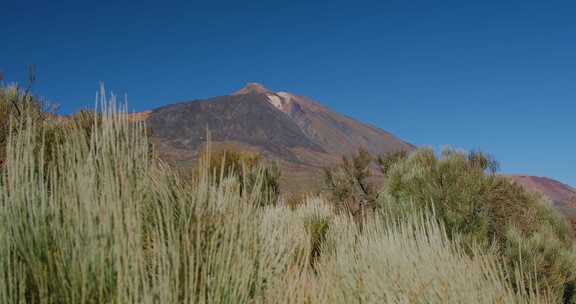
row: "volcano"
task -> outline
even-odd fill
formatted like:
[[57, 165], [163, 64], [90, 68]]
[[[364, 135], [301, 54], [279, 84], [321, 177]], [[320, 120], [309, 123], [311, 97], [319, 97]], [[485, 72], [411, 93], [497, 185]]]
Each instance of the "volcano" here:
[[237, 91], [228, 95], [167, 105], [151, 111], [141, 116], [146, 119], [160, 153], [165, 159], [181, 168], [185, 168], [191, 166], [202, 150], [209, 130], [212, 145], [215, 149], [230, 148], [253, 151], [261, 154], [266, 160], [279, 162], [283, 169], [284, 189], [297, 188], [301, 190], [308, 190], [318, 186], [320, 168], [337, 163], [343, 155], [350, 155], [362, 147], [366, 149], [372, 154], [377, 155], [403, 150], [412, 150], [416, 147], [386, 131], [337, 113], [323, 106], [310, 98], [286, 92], [275, 92], [257, 83], [250, 83]]

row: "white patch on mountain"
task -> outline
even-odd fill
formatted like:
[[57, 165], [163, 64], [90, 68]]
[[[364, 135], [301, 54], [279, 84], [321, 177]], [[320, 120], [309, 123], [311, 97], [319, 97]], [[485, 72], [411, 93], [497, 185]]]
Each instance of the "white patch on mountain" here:
[[283, 112], [286, 112], [291, 102], [293, 95], [284, 92], [280, 92], [278, 93], [266, 94], [266, 96], [269, 102], [278, 109]]
[[275, 94], [267, 94], [266, 96], [271, 104], [280, 110], [283, 110], [283, 101], [280, 97]]

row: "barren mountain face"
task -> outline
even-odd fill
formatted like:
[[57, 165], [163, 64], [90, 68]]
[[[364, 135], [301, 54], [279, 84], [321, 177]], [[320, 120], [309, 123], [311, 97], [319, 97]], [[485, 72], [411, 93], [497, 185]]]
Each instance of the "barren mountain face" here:
[[252, 83], [230, 95], [163, 106], [150, 112], [147, 117], [147, 122], [151, 129], [161, 154], [171, 162], [184, 167], [191, 165], [206, 141], [209, 130], [213, 147], [230, 147], [260, 152], [268, 160], [279, 161], [284, 168], [284, 174], [287, 178], [286, 183], [293, 182], [300, 184], [318, 184], [317, 172], [321, 167], [333, 164], [340, 160], [341, 156], [352, 154], [361, 147], [376, 155], [401, 150], [410, 150], [415, 147], [382, 130], [336, 113], [305, 97], [285, 92], [274, 92], [257, 83]]
[[148, 118], [148, 124], [153, 129], [153, 134], [166, 144], [178, 149], [195, 150], [202, 146], [206, 141], [207, 130], [211, 134], [213, 142], [238, 142], [257, 147], [270, 154], [289, 161], [298, 161], [297, 157], [289, 150], [293, 148], [300, 148], [318, 152], [324, 152], [321, 146], [309, 139], [291, 119], [268, 102], [266, 95], [249, 93], [244, 95], [226, 96], [171, 105], [154, 110]]

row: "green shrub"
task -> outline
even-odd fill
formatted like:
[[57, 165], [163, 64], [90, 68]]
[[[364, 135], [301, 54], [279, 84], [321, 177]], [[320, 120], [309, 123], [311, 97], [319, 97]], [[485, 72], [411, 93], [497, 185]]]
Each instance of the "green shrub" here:
[[0, 167], [5, 159], [6, 151], [6, 145], [10, 132], [17, 132], [25, 127], [24, 118], [30, 118], [37, 122], [45, 121], [49, 116], [45, 106], [42, 101], [30, 94], [28, 89], [23, 89], [16, 84], [6, 85], [0, 83]]
[[382, 174], [386, 175], [393, 165], [398, 162], [405, 159], [408, 155], [408, 151], [402, 150], [400, 151], [392, 152], [390, 153], [378, 156], [376, 160], [379, 168]]
[[377, 195], [376, 189], [370, 184], [368, 180], [372, 175], [370, 166], [374, 159], [365, 149], [359, 149], [357, 153], [351, 157], [343, 156], [341, 163], [335, 166], [324, 169], [324, 184], [329, 200], [335, 203], [338, 208], [349, 212], [355, 214], [374, 207], [374, 203]]
[[558, 239], [556, 232], [549, 229], [542, 229], [526, 237], [519, 231], [511, 227], [506, 236], [506, 243], [504, 247], [504, 256], [508, 261], [509, 264], [513, 265], [517, 268], [531, 269], [535, 269], [540, 278], [542, 286], [549, 289], [558, 298], [561, 296], [563, 303], [574, 303], [574, 285], [576, 277], [576, 261], [573, 250], [566, 250], [566, 244]]
[[323, 205], [323, 201], [317, 198], [307, 200], [303, 206], [297, 211], [303, 221], [305, 229], [310, 241], [310, 251], [308, 257], [310, 267], [315, 270], [316, 268], [316, 264], [320, 260], [322, 252], [326, 251], [326, 238], [332, 218], [332, 213], [327, 206]]
[[[570, 267], [576, 258], [572, 251], [572, 242], [569, 235], [569, 227], [564, 219], [539, 197], [531, 194], [502, 176], [496, 175], [497, 163], [481, 153], [465, 153], [446, 149], [438, 159], [430, 149], [421, 149], [409, 155], [406, 159], [396, 163], [389, 169], [379, 201], [381, 209], [393, 217], [433, 208], [435, 214], [446, 226], [449, 236], [459, 235], [468, 248], [479, 246], [488, 250], [494, 245], [511, 267], [515, 267], [519, 256], [514, 254], [519, 249], [512, 247], [519, 242], [511, 240], [511, 230], [515, 231], [516, 239], [526, 240], [523, 244], [533, 256], [533, 261], [546, 260], [546, 263], [536, 263], [538, 274], [551, 290], [555, 291], [558, 298], [573, 282], [575, 272]], [[547, 250], [539, 247], [548, 245], [534, 241], [535, 237], [545, 233], [551, 245]], [[558, 255], [549, 255], [551, 247]]]

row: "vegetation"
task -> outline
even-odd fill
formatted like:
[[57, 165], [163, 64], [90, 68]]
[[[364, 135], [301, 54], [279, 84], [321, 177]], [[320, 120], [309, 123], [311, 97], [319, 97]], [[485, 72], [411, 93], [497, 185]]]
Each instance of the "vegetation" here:
[[[274, 203], [268, 195], [275, 187], [263, 164], [249, 156], [232, 153], [219, 156], [209, 153], [199, 162], [193, 184], [184, 180], [152, 155], [145, 127], [117, 110], [113, 97], [99, 115], [82, 115], [84, 124], [54, 123], [36, 120], [29, 114], [22, 116], [15, 132], [7, 132], [5, 161], [0, 174], [0, 303], [405, 303], [556, 303], [563, 299], [561, 288], [568, 282], [564, 267], [572, 261], [562, 223], [547, 209], [523, 200], [526, 221], [505, 218], [506, 211], [491, 205], [507, 201], [520, 194], [495, 175], [474, 173], [470, 166], [479, 162], [456, 153], [437, 159], [427, 151], [420, 151], [398, 160], [388, 168], [384, 190], [374, 201], [376, 210], [362, 218], [362, 227], [347, 213], [338, 211], [327, 199], [311, 196], [291, 207]], [[362, 180], [366, 176], [364, 161], [350, 161], [347, 168]], [[441, 195], [445, 191], [464, 191], [453, 186], [432, 187], [440, 182], [474, 186], [462, 194]], [[471, 195], [479, 195], [489, 207], [468, 209], [453, 203], [459, 200], [471, 206], [480, 205]], [[492, 236], [501, 240], [493, 251], [485, 247]], [[478, 210], [483, 220], [467, 217], [466, 210]], [[455, 169], [464, 169], [479, 180], [456, 174]], [[436, 207], [432, 212], [425, 206], [433, 200]], [[58, 130], [52, 141], [47, 135], [54, 129]], [[467, 220], [479, 231], [466, 227]]]
[[328, 194], [329, 200], [333, 201], [340, 208], [355, 214], [373, 207], [377, 196], [377, 189], [368, 181], [372, 174], [370, 166], [373, 161], [373, 156], [368, 153], [365, 149], [359, 149], [356, 155], [351, 157], [343, 156], [340, 164], [336, 166], [324, 169], [324, 183]]
[[404, 159], [408, 156], [408, 152], [404, 150], [394, 152], [376, 157], [372, 156], [367, 150], [360, 148], [356, 154], [349, 157], [344, 155], [340, 164], [330, 167], [324, 169], [324, 189], [328, 197], [339, 209], [343, 209], [353, 214], [361, 213], [363, 211], [373, 210], [376, 206], [376, 201], [379, 196], [379, 189], [375, 186], [374, 175], [375, 168], [378, 168], [382, 175], [386, 175], [392, 166], [397, 162]]
[[93, 126], [101, 119], [95, 111], [80, 111], [69, 117], [57, 119], [53, 112], [55, 108], [31, 93], [31, 89], [35, 79], [33, 68], [29, 68], [29, 78], [27, 86], [23, 88], [17, 84], [6, 85], [0, 82], [0, 168], [2, 165], [6, 156], [7, 141], [11, 133], [23, 132], [27, 128], [26, 119], [32, 120], [42, 132], [37, 132], [36, 136], [43, 137], [37, 139], [45, 142], [44, 146], [47, 162], [53, 154], [50, 150], [55, 145], [55, 141], [61, 141], [66, 135], [67, 130], [71, 128], [77, 128], [83, 130], [86, 134], [86, 138], [89, 138]]
[[[240, 193], [256, 193], [260, 196], [256, 199], [258, 204], [262, 206], [272, 204], [276, 204], [280, 195], [280, 179], [281, 173], [277, 164], [266, 165], [259, 154], [228, 149], [216, 152], [212, 152], [209, 146], [206, 151], [200, 158], [200, 162], [206, 163], [210, 174], [213, 178], [216, 184], [220, 184], [224, 180], [234, 176], [238, 181]], [[196, 169], [196, 177], [201, 176], [204, 169], [200, 164]]]
[[388, 173], [395, 163], [405, 159], [409, 155], [408, 151], [403, 150], [399, 150], [401, 151], [392, 152], [388, 154], [378, 156], [376, 159], [380, 172], [384, 175], [388, 174]]
[[10, 133], [19, 131], [22, 126], [22, 119], [27, 117], [36, 121], [46, 121], [48, 114], [44, 103], [30, 93], [30, 89], [35, 78], [31, 72], [28, 86], [23, 88], [16, 84], [5, 85], [1, 76], [0, 79], [0, 166], [4, 162], [5, 158], [7, 140]]
[[576, 257], [568, 223], [552, 209], [551, 204], [527, 192], [519, 186], [512, 183], [505, 177], [495, 174], [498, 164], [488, 156], [477, 152], [467, 153], [446, 149], [438, 159], [432, 150], [421, 149], [392, 165], [385, 177], [383, 190], [379, 198], [379, 208], [389, 216], [399, 216], [432, 208], [434, 213], [446, 226], [449, 237], [456, 234], [465, 248], [479, 247], [486, 251], [495, 251], [512, 270], [521, 267], [534, 267], [537, 275], [557, 297], [563, 297], [568, 301], [574, 301], [574, 285], [576, 278]]
[[[400, 151], [375, 158], [362, 149], [350, 159], [345, 157], [340, 165], [325, 170], [325, 181], [329, 199], [339, 206], [345, 201], [345, 206], [360, 206], [355, 209], [349, 208], [352, 214], [375, 210], [385, 218], [400, 219], [424, 212], [432, 214], [445, 225], [448, 237], [472, 255], [474, 251], [489, 252], [499, 257], [501, 263], [512, 273], [519, 268], [535, 268], [535, 274], [545, 283], [540, 287], [547, 289], [557, 298], [561, 298], [566, 303], [575, 302], [576, 264], [576, 255], [568, 223], [541, 197], [527, 192], [522, 187], [512, 183], [505, 177], [495, 174], [500, 166], [492, 157], [480, 152], [466, 153], [446, 148], [438, 158], [431, 149], [421, 149], [411, 153]], [[382, 175], [383, 187], [379, 192], [368, 180], [375, 169], [374, 161]], [[514, 286], [520, 288], [515, 281]]]

